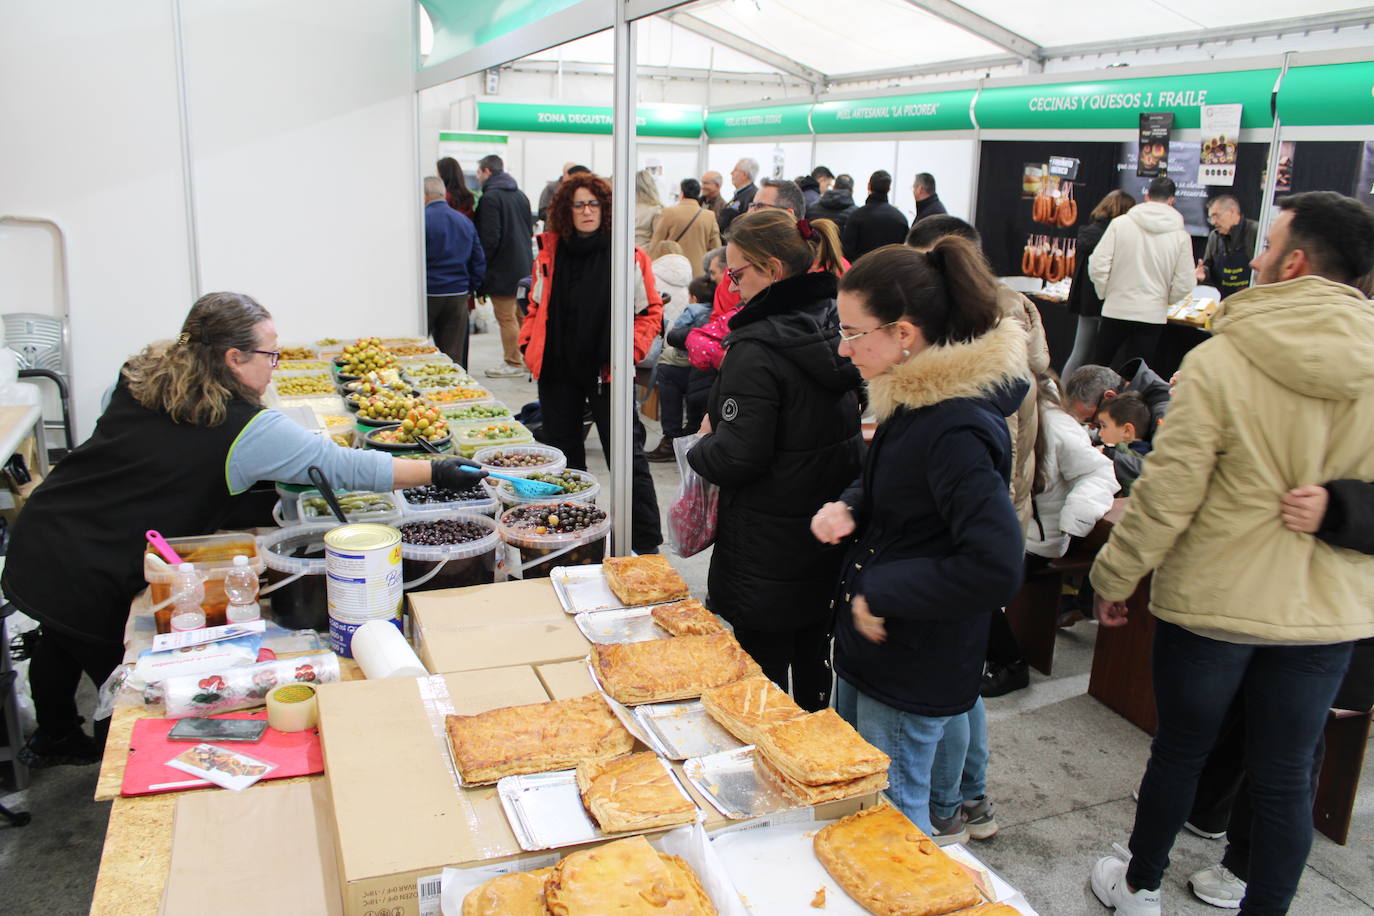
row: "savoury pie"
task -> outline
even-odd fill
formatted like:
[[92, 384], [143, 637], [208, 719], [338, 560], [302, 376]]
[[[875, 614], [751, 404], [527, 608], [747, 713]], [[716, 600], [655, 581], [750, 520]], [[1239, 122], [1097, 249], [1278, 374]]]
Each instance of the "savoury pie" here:
[[705, 691], [702, 695], [702, 703], [708, 714], [733, 735], [747, 744], [756, 744], [761, 731], [773, 725], [805, 716], [805, 712], [782, 690], [767, 677], [759, 676], [743, 679], [727, 685]]
[[473, 889], [464, 898], [462, 906], [462, 916], [547, 916], [544, 891], [545, 881], [554, 869], [550, 867], [528, 872], [514, 872], [496, 877]]
[[589, 694], [571, 699], [496, 709], [470, 716], [447, 715], [446, 727], [455, 763], [465, 784], [469, 785], [493, 782], [505, 776], [549, 771], [573, 767], [582, 761], [608, 758], [629, 752], [634, 747], [634, 740], [599, 694]]
[[815, 786], [799, 782], [782, 772], [767, 759], [758, 753], [756, 748], [754, 757], [755, 767], [780, 787], [789, 798], [804, 806], [808, 806], [860, 796], [880, 791], [888, 787], [888, 778], [886, 770], [871, 775]]
[[818, 786], [886, 772], [891, 761], [887, 755], [866, 741], [832, 707], [783, 722], [759, 731], [755, 747], [780, 771], [795, 781], [809, 785]]
[[603, 560], [603, 573], [615, 595], [628, 606], [638, 606], [686, 598], [689, 594], [688, 588], [681, 576], [660, 553], [632, 557], [608, 557]]
[[653, 752], [637, 752], [606, 760], [582, 762], [576, 769], [576, 779], [584, 805], [604, 832], [615, 832], [649, 829], [692, 822], [696, 818], [697, 806], [684, 795], [670, 772]]
[[639, 704], [697, 697], [705, 691], [760, 672], [760, 668], [729, 633], [704, 636], [687, 636], [620, 644], [593, 644], [590, 655], [591, 664], [602, 687], [611, 697], [624, 704]]
[[605, 916], [612, 913], [628, 916], [716, 916], [717, 912], [692, 868], [680, 858], [658, 853], [641, 835], [570, 854], [555, 866], [545, 885], [546, 905], [551, 916]]
[[969, 874], [898, 810], [885, 803], [860, 811], [820, 830], [813, 839], [815, 854], [833, 879], [857, 902], [875, 916], [937, 916], [979, 903], [981, 898]]
[[961, 910], [950, 916], [1020, 916], [1020, 911], [1005, 903], [986, 903], [969, 909]]
[[689, 599], [655, 607], [651, 613], [654, 623], [674, 636], [707, 635], [726, 632], [725, 628], [714, 615], [695, 599]]

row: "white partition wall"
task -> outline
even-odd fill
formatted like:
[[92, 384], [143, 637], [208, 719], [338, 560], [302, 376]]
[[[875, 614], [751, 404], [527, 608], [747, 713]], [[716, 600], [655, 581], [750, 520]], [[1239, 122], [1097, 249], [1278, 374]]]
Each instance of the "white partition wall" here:
[[728, 199], [733, 195], [730, 179], [730, 171], [739, 159], [747, 157], [756, 159], [760, 166], [759, 177], [773, 176], [775, 163], [780, 162], [782, 166], [781, 176], [790, 179], [810, 171], [812, 167], [811, 160], [812, 144], [809, 139], [802, 140], [788, 139], [774, 141], [770, 139], [761, 139], [741, 142], [711, 142], [708, 151], [708, 169], [719, 172], [723, 178], [722, 195]]
[[250, 293], [272, 311], [283, 341], [309, 341], [324, 334], [421, 333], [420, 226], [422, 201], [415, 161], [413, 65], [410, 0], [299, 0], [287, 5], [268, 0], [182, 0], [202, 285], [207, 290], [232, 289]]
[[915, 205], [911, 190], [915, 174], [927, 171], [936, 178], [938, 195], [950, 214], [972, 222], [972, 188], [978, 153], [978, 144], [971, 137], [958, 139], [924, 139], [902, 140], [898, 145], [898, 171], [894, 183], [894, 203], [910, 216], [914, 215]]
[[[6, 139], [0, 176], [0, 214], [46, 218], [57, 222], [66, 233], [70, 268], [73, 396], [77, 438], [85, 439], [98, 415], [100, 394], [115, 381], [121, 362], [156, 335], [173, 333], [192, 300], [181, 176], [172, 24], [167, 0], [130, 0], [116, 4], [84, 4], [78, 15], [70, 5], [30, 0], [6, 6], [0, 31], [0, 87], [0, 119]], [[42, 275], [5, 272], [0, 280], [4, 311], [50, 311], [50, 245], [31, 230], [5, 229], [0, 244], [20, 257], [43, 257]]]

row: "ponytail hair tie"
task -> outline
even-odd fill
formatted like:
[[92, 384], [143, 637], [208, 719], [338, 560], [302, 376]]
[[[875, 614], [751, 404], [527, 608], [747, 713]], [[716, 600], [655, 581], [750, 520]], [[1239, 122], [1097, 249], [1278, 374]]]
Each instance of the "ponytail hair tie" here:
[[929, 266], [942, 275], [944, 274], [946, 267], [945, 247], [937, 245], [926, 252], [926, 256]]
[[808, 219], [802, 218], [797, 221], [797, 228], [802, 238], [809, 241], [815, 237], [815, 233]]

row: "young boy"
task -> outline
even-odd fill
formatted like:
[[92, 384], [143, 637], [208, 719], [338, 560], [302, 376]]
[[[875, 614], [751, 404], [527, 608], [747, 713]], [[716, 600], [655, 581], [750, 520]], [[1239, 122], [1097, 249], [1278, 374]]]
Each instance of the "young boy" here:
[[1128, 391], [1100, 403], [1097, 414], [1099, 437], [1104, 446], [1104, 453], [1112, 458], [1118, 482], [1121, 488], [1120, 495], [1129, 495], [1130, 488], [1142, 471], [1144, 457], [1151, 451], [1150, 443], [1142, 437], [1148, 432], [1151, 419], [1150, 409], [1138, 393]]
[[705, 410], [705, 403], [715, 373], [706, 374], [692, 367], [684, 346], [686, 334], [693, 328], [703, 325], [710, 316], [715, 286], [707, 276], [693, 278], [687, 288], [689, 304], [665, 335], [666, 345], [658, 363], [656, 383], [659, 393], [663, 438], [658, 447], [647, 455], [650, 462], [670, 462], [675, 460], [672, 439], [696, 432]]

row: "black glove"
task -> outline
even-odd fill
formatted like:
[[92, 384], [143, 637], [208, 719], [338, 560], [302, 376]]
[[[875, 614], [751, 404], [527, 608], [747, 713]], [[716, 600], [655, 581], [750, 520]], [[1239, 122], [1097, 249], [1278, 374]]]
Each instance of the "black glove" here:
[[434, 486], [451, 491], [460, 491], [468, 489], [487, 476], [488, 472], [472, 459], [461, 457], [453, 457], [432, 462], [432, 482]]

